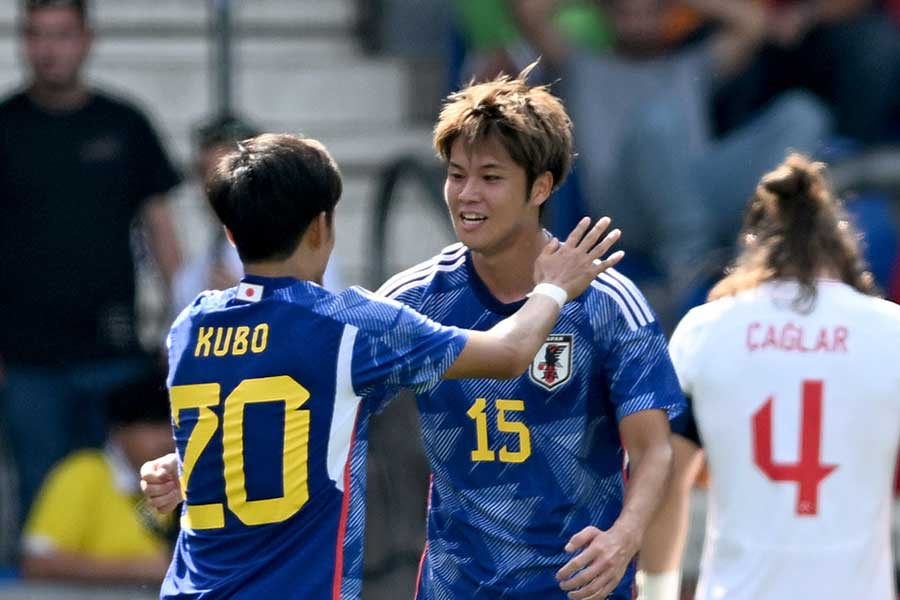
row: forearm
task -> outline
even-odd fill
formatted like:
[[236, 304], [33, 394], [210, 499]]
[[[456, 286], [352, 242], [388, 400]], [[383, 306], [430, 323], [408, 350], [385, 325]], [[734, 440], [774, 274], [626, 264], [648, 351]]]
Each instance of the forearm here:
[[148, 201], [143, 212], [143, 218], [146, 226], [150, 249], [165, 283], [170, 290], [176, 274], [181, 264], [181, 258], [180, 247], [170, 213], [165, 198], [159, 197]]
[[728, 78], [742, 70], [765, 40], [767, 32], [767, 17], [766, 10], [752, 2], [727, 0], [685, 0], [691, 7], [717, 23], [721, 28], [713, 40], [712, 47], [714, 55], [716, 75], [721, 78]]
[[507, 379], [517, 377], [523, 373], [553, 328], [559, 313], [559, 306], [555, 300], [540, 293], [531, 296], [521, 309], [486, 332], [473, 331], [469, 332], [469, 339], [461, 354], [445, 374], [445, 378], [496, 378]]
[[569, 51], [568, 44], [564, 35], [554, 24], [554, 16], [558, 8], [559, 0], [507, 0], [507, 4], [523, 35], [528, 42], [551, 68], [559, 68], [565, 61]]
[[655, 444], [645, 449], [629, 450], [629, 477], [622, 511], [612, 529], [622, 533], [639, 544], [666, 491], [672, 466], [672, 451], [669, 442]]
[[140, 559], [100, 559], [67, 552], [55, 552], [45, 556], [26, 556], [22, 562], [22, 573], [27, 578], [52, 579], [98, 583], [103, 582], [122, 582], [159, 583], [164, 578], [167, 564], [162, 556], [154, 558]]

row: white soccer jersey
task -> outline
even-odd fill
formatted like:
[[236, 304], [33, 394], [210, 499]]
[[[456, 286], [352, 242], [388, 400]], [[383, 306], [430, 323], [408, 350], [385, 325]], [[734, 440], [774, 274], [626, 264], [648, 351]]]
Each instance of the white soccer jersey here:
[[693, 400], [694, 414], [707, 456], [711, 477], [709, 509], [697, 600], [781, 600], [802, 598], [888, 600], [895, 599], [890, 541], [891, 488], [900, 432], [900, 306], [864, 295], [841, 283], [822, 280], [813, 312], [803, 314], [790, 308], [798, 287], [792, 283], [771, 284], [696, 308], [684, 318], [671, 338], [670, 351], [683, 389]]

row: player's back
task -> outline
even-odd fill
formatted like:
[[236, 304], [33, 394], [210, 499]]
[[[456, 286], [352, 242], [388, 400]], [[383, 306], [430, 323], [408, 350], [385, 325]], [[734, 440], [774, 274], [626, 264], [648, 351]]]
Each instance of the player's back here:
[[[247, 278], [238, 288], [203, 295], [177, 319], [170, 335], [170, 384], [173, 421], [186, 498], [181, 535], [161, 595], [166, 598], [358, 598], [360, 589], [367, 420], [370, 412], [395, 391], [392, 385], [430, 385], [456, 357], [464, 342], [446, 336], [447, 331], [394, 304], [374, 300], [366, 293], [353, 289], [336, 296], [311, 283], [287, 278]], [[408, 356], [416, 353], [416, 366]]]
[[891, 501], [890, 488], [900, 429], [900, 353], [900, 307], [861, 294], [839, 282], [821, 281], [813, 310], [805, 314], [790, 307], [798, 286], [791, 284], [771, 284], [696, 309], [682, 322], [672, 341], [673, 359], [687, 393], [693, 398], [694, 412], [709, 464], [712, 482], [710, 510], [698, 598], [770, 599], [791, 598], [894, 598], [889, 538]]

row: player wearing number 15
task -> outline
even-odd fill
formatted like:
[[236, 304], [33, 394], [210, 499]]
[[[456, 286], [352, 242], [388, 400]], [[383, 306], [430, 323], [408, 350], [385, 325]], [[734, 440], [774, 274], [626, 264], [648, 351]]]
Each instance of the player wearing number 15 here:
[[210, 202], [236, 246], [247, 274], [236, 289], [201, 294], [176, 320], [169, 335], [169, 388], [178, 461], [185, 498], [181, 533], [161, 594], [161, 598], [235, 598], [356, 599], [360, 596], [367, 421], [402, 386], [424, 393], [443, 377], [513, 377], [524, 370], [551, 328], [566, 297], [576, 297], [617, 257], [599, 261], [616, 236], [599, 243], [606, 221], [592, 227], [585, 218], [564, 245], [550, 241], [533, 266], [537, 285], [533, 298], [516, 315], [486, 333], [443, 327], [408, 309], [355, 287], [337, 296], [319, 287], [334, 243], [333, 213], [342, 189], [336, 165], [320, 143], [287, 135], [264, 135], [238, 144], [238, 149], [222, 158], [207, 185]]
[[[656, 319], [638, 289], [624, 276], [609, 270], [567, 306], [525, 374], [510, 382], [477, 378], [445, 382], [417, 396], [424, 446], [433, 473], [427, 527], [427, 542], [418, 589], [418, 600], [493, 600], [631, 598], [632, 559], [667, 478], [670, 462], [668, 414], [680, 412], [684, 402]], [[435, 130], [435, 146], [447, 166], [445, 197], [459, 241], [433, 259], [387, 280], [380, 291], [442, 323], [485, 330], [517, 311], [534, 283], [530, 266], [547, 239], [539, 217], [552, 191], [564, 181], [571, 163], [571, 125], [560, 101], [541, 86], [528, 86], [525, 72], [517, 78], [504, 77], [467, 88], [449, 97]], [[623, 475], [624, 443], [630, 454], [631, 477], [626, 488]]]
[[[762, 180], [746, 212], [742, 252], [733, 270], [711, 291], [711, 302], [690, 312], [677, 327], [669, 346], [682, 386], [691, 399], [699, 437], [682, 430], [695, 441], [702, 440], [711, 475], [710, 511], [697, 600], [779, 600], [789, 598], [893, 600], [895, 596], [890, 541], [891, 488], [900, 432], [900, 306], [872, 297], [871, 276], [865, 272], [855, 235], [824, 180], [824, 166], [794, 154]], [[646, 550], [657, 564], [667, 557], [675, 569], [680, 556], [665, 557], [660, 546], [673, 545], [664, 523], [649, 530]], [[672, 524], [685, 518], [674, 508], [657, 513]], [[679, 597], [675, 588], [667, 595], [648, 595], [648, 600]], [[685, 510], [688, 502], [674, 498], [669, 501]], [[674, 485], [673, 493], [691, 486]], [[686, 469], [678, 469], [677, 478], [684, 478]]]

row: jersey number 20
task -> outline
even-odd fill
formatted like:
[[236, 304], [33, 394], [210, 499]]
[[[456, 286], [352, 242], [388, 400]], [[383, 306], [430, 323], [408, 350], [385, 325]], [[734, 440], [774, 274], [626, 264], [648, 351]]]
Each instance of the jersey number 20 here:
[[[243, 380], [224, 400], [222, 428], [225, 493], [229, 510], [245, 525], [257, 525], [280, 522], [295, 514], [308, 500], [307, 468], [310, 415], [309, 410], [299, 410], [311, 395], [306, 389], [288, 375]], [[243, 419], [247, 404], [283, 401], [284, 409], [284, 426], [282, 471], [283, 493], [282, 497], [254, 500], [248, 500], [244, 466]], [[179, 427], [181, 411], [192, 409], [198, 409], [198, 417], [184, 450], [181, 486], [187, 492], [192, 472], [199, 458], [219, 427], [219, 418], [210, 408], [219, 404], [221, 392], [219, 383], [175, 386], [171, 388], [172, 416], [175, 426]], [[194, 529], [212, 529], [225, 527], [224, 512], [222, 503], [191, 504], [188, 497], [186, 511], [181, 521], [182, 527]]]

